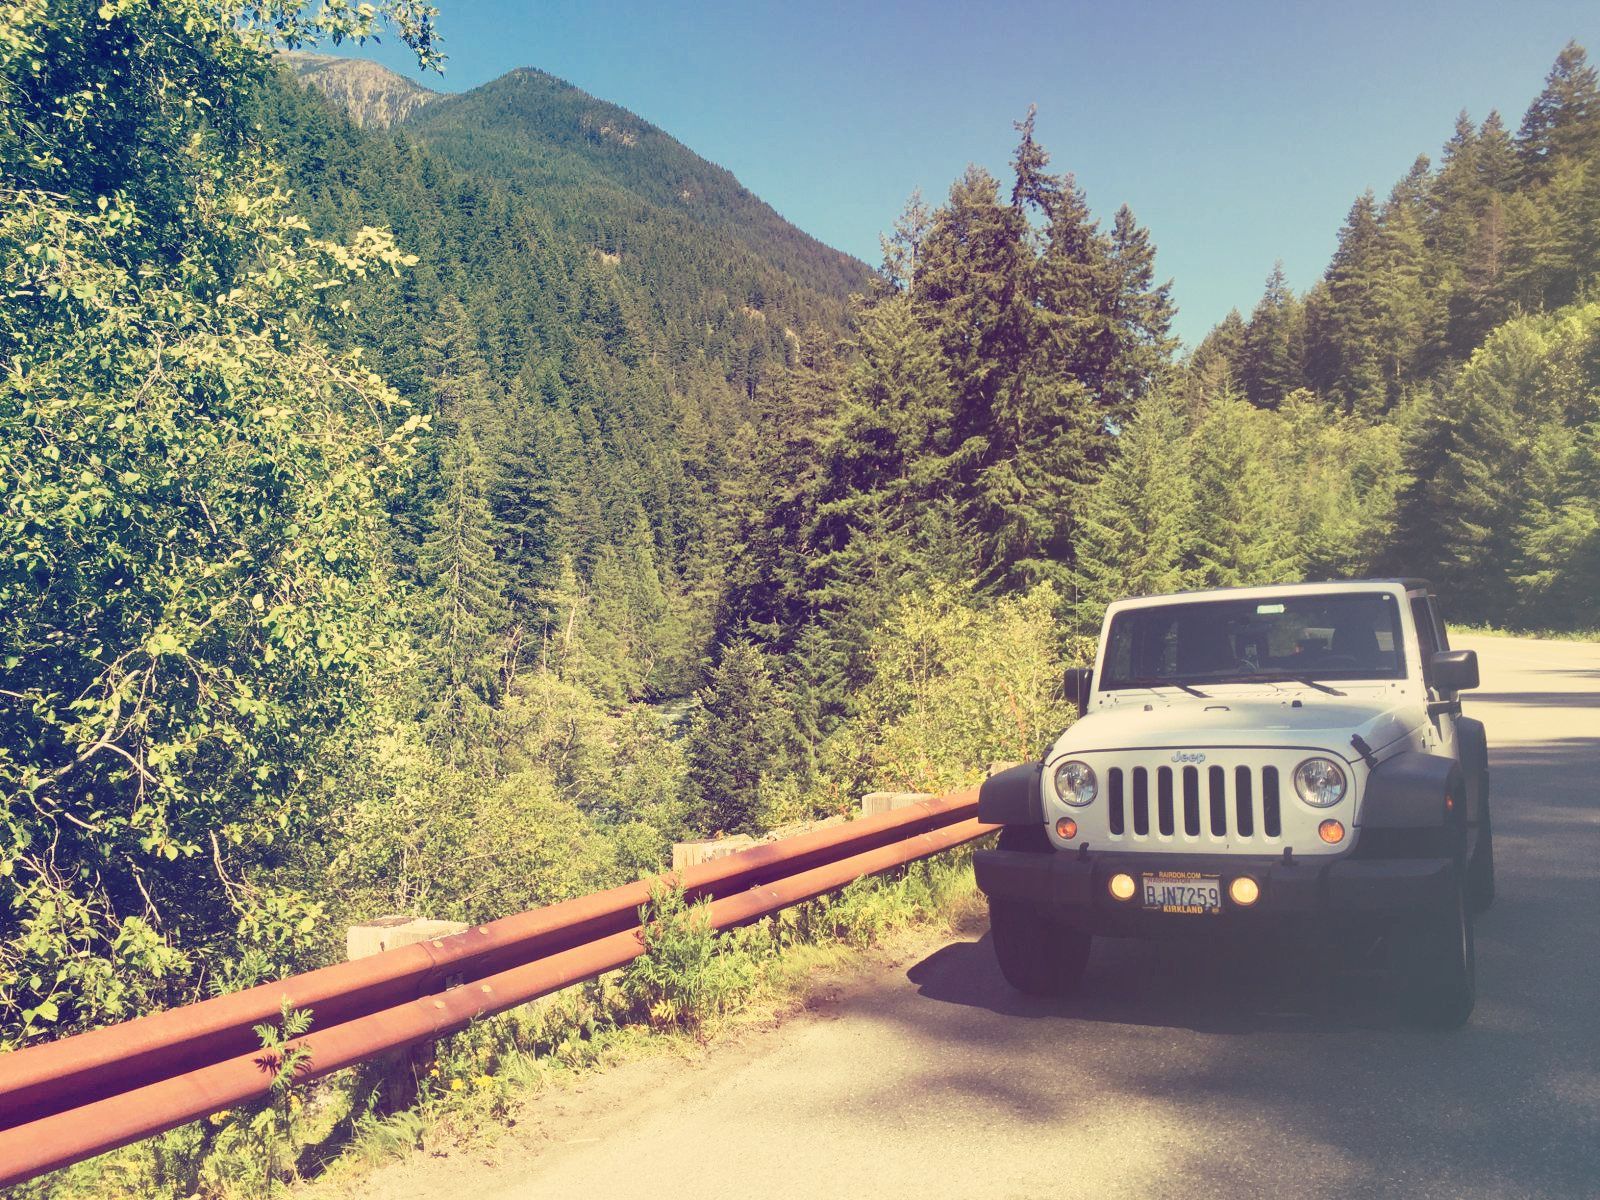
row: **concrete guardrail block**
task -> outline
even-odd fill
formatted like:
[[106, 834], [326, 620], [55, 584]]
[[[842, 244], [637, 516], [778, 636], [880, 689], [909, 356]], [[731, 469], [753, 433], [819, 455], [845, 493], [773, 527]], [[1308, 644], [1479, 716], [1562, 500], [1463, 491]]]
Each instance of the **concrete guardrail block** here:
[[672, 852], [672, 870], [676, 872], [727, 856], [755, 845], [757, 840], [748, 835], [739, 834], [725, 837], [700, 840], [674, 844]]
[[936, 798], [933, 794], [917, 792], [875, 792], [864, 795], [861, 804], [863, 817], [877, 815]]
[[423, 942], [463, 932], [469, 927], [467, 923], [400, 916], [385, 916], [369, 922], [352, 926], [347, 931], [347, 958], [351, 960], [369, 956], [402, 946]]

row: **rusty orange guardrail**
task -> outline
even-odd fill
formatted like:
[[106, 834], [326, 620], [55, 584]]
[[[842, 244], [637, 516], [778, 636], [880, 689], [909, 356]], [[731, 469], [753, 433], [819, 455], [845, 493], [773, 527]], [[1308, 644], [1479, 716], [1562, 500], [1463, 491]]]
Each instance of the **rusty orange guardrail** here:
[[[319, 1077], [386, 1053], [455, 1032], [471, 1022], [621, 966], [642, 954], [637, 910], [649, 899], [650, 879], [498, 920], [449, 937], [405, 947], [0, 1056], [0, 1187], [5, 1187], [267, 1094], [274, 1068], [257, 1043], [253, 1026], [276, 1018], [284, 1001], [313, 1013], [312, 1031], [292, 1043], [311, 1052], [301, 1078]], [[975, 789], [751, 848], [677, 874], [690, 899], [706, 899], [714, 928], [731, 928], [836, 889], [854, 880], [948, 850], [992, 830], [976, 821], [977, 793]]]

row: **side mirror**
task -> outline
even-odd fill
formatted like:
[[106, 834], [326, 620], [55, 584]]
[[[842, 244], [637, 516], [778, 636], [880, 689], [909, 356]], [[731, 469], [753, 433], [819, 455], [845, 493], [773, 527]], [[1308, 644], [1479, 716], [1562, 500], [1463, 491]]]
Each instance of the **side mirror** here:
[[1072, 668], [1065, 671], [1064, 686], [1066, 697], [1076, 705], [1079, 717], [1084, 715], [1087, 709], [1092, 689], [1093, 672], [1091, 668]]
[[1452, 692], [1477, 688], [1480, 682], [1478, 662], [1475, 651], [1469, 650], [1437, 651], [1432, 657], [1430, 665], [1433, 685], [1439, 692]]

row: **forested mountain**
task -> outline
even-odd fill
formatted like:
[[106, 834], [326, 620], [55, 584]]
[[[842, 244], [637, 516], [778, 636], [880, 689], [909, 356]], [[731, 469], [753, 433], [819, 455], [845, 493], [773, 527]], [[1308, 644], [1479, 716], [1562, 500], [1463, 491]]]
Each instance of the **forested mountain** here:
[[[436, 603], [472, 607], [506, 644], [480, 658], [479, 671], [505, 678], [558, 647], [588, 646], [584, 683], [611, 702], [688, 690], [709, 644], [711, 611], [739, 497], [749, 490], [753, 447], [782, 433], [783, 414], [762, 409], [761, 384], [795, 355], [802, 337], [842, 336], [848, 291], [866, 286], [866, 268], [802, 235], [717, 169], [637, 118], [537, 72], [521, 70], [465, 95], [441, 98], [413, 114], [393, 136], [366, 136], [316, 99], [289, 87], [268, 96], [269, 133], [313, 225], [341, 236], [368, 224], [393, 230], [400, 245], [437, 249], [400, 278], [374, 283], [357, 307], [352, 337], [374, 349], [389, 381], [432, 418], [437, 437], [412, 492], [397, 503], [395, 552], [401, 571], [423, 586], [447, 565], [452, 579], [485, 578], [463, 596], [435, 596]], [[472, 541], [459, 529], [449, 564], [425, 545], [443, 502], [462, 520], [466, 477], [490, 518]], [[329, 76], [321, 69], [304, 77], [320, 90]], [[482, 563], [464, 561], [481, 542]]]
[[[502, 184], [545, 216], [554, 231], [594, 248], [616, 271], [642, 285], [664, 326], [711, 324], [713, 345], [727, 358], [737, 343], [746, 356], [737, 376], [754, 389], [769, 361], [784, 362], [787, 340], [810, 324], [841, 327], [846, 297], [864, 287], [868, 274], [865, 265], [822, 244], [788, 223], [723, 169], [711, 164], [649, 122], [538, 70], [525, 67], [463, 94], [445, 96], [402, 121], [407, 137], [476, 180]], [[287, 55], [301, 77], [365, 124], [369, 105], [331, 69], [304, 70], [303, 64], [327, 62], [326, 56]], [[389, 90], [403, 96], [415, 84], [386, 71]], [[374, 73], [384, 69], [358, 60], [335, 60]]]
[[[669, 305], [679, 294], [674, 277], [693, 261], [699, 246], [730, 242], [749, 251], [755, 262], [717, 262], [718, 269], [700, 276], [704, 285], [731, 274], [750, 291], [739, 302], [788, 322], [805, 323], [814, 310], [794, 307], [794, 302], [815, 303], [819, 295], [840, 299], [864, 284], [864, 265], [798, 231], [724, 169], [707, 162], [661, 130], [624, 109], [599, 100], [546, 73], [526, 67], [418, 113], [405, 128], [458, 166], [542, 195], [541, 202], [606, 252], [638, 259]], [[671, 246], [669, 260], [655, 261], [652, 256]]]

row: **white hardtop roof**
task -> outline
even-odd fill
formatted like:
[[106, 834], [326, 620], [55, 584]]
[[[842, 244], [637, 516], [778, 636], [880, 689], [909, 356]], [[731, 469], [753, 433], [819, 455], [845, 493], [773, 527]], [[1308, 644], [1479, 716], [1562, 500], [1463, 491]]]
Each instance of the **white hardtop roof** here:
[[1429, 590], [1427, 582], [1419, 579], [1364, 579], [1210, 589], [1130, 598], [1114, 602], [1108, 606], [1108, 611], [1174, 603], [1202, 602], [1212, 600], [1237, 600], [1268, 599], [1281, 596], [1310, 595], [1334, 593], [1382, 592], [1402, 596], [1408, 592]]

